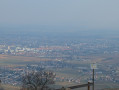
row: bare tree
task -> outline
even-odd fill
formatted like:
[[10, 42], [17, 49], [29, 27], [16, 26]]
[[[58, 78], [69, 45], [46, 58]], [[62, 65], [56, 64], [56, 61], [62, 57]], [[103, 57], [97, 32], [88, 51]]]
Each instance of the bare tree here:
[[0, 90], [4, 90], [4, 88], [2, 86], [2, 81], [0, 79]]
[[54, 80], [55, 74], [53, 72], [41, 71], [39, 72], [33, 72], [29, 73], [22, 77], [22, 89], [20, 90], [48, 90], [48, 85], [50, 84], [54, 84]]

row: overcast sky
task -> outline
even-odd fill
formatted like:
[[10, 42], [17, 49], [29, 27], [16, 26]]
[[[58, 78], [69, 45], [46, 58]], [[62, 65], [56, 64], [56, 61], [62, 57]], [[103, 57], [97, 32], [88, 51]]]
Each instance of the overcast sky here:
[[7, 28], [12, 27], [16, 28], [25, 27], [36, 28], [45, 27], [45, 29], [53, 29], [60, 30], [60, 29], [68, 31], [79, 30], [119, 30], [119, 0], [0, 0], [0, 28]]

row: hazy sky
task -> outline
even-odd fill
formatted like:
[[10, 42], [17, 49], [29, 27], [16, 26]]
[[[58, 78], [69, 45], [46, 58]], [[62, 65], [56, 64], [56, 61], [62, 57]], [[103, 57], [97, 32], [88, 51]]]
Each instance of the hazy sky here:
[[8, 28], [12, 27], [17, 28], [37, 28], [44, 29], [39, 27], [45, 27], [45, 29], [67, 30], [71, 31], [76, 30], [109, 30], [107, 29], [114, 30], [119, 30], [119, 0], [0, 0], [0, 28]]

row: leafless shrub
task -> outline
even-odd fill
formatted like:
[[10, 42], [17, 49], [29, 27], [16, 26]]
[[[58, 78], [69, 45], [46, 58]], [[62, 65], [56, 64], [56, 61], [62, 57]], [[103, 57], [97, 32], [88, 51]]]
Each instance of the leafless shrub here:
[[40, 72], [33, 72], [29, 73], [22, 77], [22, 89], [20, 90], [48, 90], [51, 89], [47, 86], [50, 84], [54, 84], [54, 80], [55, 74], [52, 72], [42, 71], [38, 71]]

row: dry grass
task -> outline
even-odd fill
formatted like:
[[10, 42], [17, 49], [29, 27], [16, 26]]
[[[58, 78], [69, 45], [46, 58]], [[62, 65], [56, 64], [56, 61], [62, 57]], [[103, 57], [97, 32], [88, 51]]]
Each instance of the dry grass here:
[[7, 55], [4, 55], [0, 54], [0, 59], [3, 59], [7, 58]]
[[1, 87], [5, 90], [20, 90], [20, 87], [18, 87], [10, 85], [1, 85]]
[[27, 64], [30, 63], [36, 63], [42, 61], [51, 61], [51, 59], [44, 59], [37, 57], [30, 57], [20, 56], [16, 56], [4, 55], [0, 55], [0, 65], [4, 65], [8, 64], [8, 65], [12, 64], [16, 64], [21, 65], [19, 64], [23, 65], [27, 63]]

